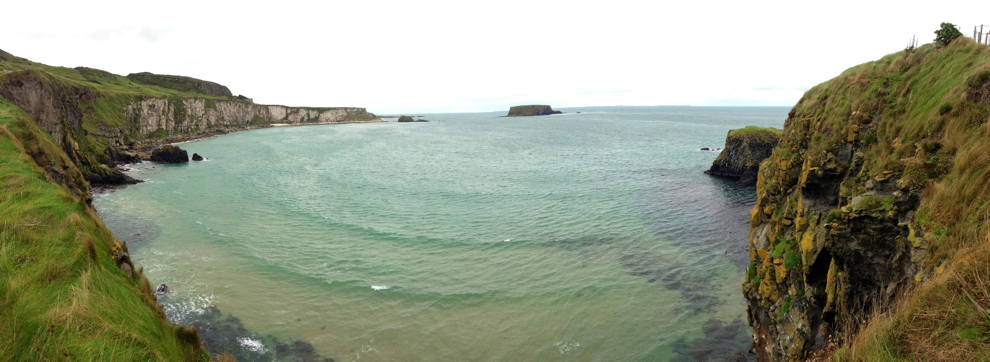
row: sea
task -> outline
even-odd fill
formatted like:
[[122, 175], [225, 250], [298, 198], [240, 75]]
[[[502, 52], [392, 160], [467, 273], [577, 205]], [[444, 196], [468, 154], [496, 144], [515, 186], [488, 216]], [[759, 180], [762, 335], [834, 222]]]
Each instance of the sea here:
[[172, 323], [196, 325], [206, 346], [214, 353], [229, 352], [241, 361], [308, 360], [359, 361], [707, 361], [750, 360], [752, 338], [741, 288], [748, 263], [748, 213], [755, 201], [755, 189], [704, 174], [723, 146], [728, 130], [751, 125], [782, 128], [789, 107], [566, 107], [560, 115], [503, 118], [506, 112], [410, 114], [430, 122], [346, 124], [264, 128], [179, 144], [182, 148], [207, 160], [174, 165], [147, 162], [128, 166], [130, 175], [146, 182], [95, 194], [94, 205], [116, 238], [126, 242], [133, 259], [153, 285], [166, 284], [168, 291], [157, 296]]

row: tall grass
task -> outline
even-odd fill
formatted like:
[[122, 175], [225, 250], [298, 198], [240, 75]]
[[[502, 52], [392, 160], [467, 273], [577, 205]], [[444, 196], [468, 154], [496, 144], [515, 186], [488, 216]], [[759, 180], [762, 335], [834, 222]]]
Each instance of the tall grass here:
[[[52, 139], [15, 106], [0, 97], [0, 238], [0, 360], [199, 361], [210, 359], [197, 341], [179, 338], [190, 333], [185, 329], [170, 325], [155, 302], [146, 279], [140, 272], [124, 273], [114, 262], [109, 250], [117, 243], [88, 203], [89, 195], [82, 176]], [[84, 192], [72, 192], [67, 186], [82, 187]]]

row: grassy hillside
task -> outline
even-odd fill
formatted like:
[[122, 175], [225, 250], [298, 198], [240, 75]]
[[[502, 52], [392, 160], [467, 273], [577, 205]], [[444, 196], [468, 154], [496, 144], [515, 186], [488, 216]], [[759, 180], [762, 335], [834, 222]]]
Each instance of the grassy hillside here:
[[[771, 160], [762, 166], [758, 190], [771, 220], [759, 221], [761, 210], [754, 210], [754, 223], [767, 222], [781, 235], [795, 235], [800, 242], [782, 237], [770, 247], [775, 255], [787, 255], [785, 266], [764, 267], [754, 258], [746, 288], [760, 288], [761, 294], [787, 301], [770, 317], [782, 326], [791, 301], [806, 298], [804, 286], [815, 284], [809, 279], [818, 269], [800, 258], [821, 245], [848, 256], [859, 253], [827, 235], [864, 235], [863, 220], [873, 219], [887, 223], [884, 230], [910, 230], [904, 234], [881, 234], [870, 236], [895, 245], [905, 245], [910, 254], [892, 256], [908, 259], [913, 272], [895, 288], [885, 283], [872, 292], [852, 298], [849, 280], [868, 286], [868, 282], [836, 262], [821, 265], [828, 271], [828, 314], [833, 302], [848, 297], [864, 304], [839, 306], [830, 313], [856, 318], [855, 325], [837, 325], [844, 345], [833, 354], [834, 360], [899, 361], [961, 361], [990, 360], [990, 233], [990, 48], [961, 37], [942, 49], [930, 44], [896, 53], [850, 68], [837, 77], [809, 90], [790, 113], [780, 142]], [[806, 180], [823, 180], [824, 169], [836, 171], [841, 184], [836, 185], [838, 207], [820, 215], [801, 204], [805, 198], [822, 196], [821, 191], [800, 191]], [[768, 269], [777, 268], [778, 284], [792, 289], [774, 289]], [[916, 209], [902, 210], [909, 200], [917, 195]], [[850, 268], [858, 265], [847, 257], [843, 261]], [[855, 247], [869, 247], [869, 237]], [[839, 157], [845, 148], [849, 162]], [[809, 238], [799, 238], [805, 229]]]
[[172, 326], [165, 320], [164, 313], [155, 303], [150, 286], [139, 270], [124, 272], [134, 266], [124, 257], [127, 247], [114, 239], [89, 205], [89, 190], [80, 172], [50, 136], [11, 103], [0, 97], [0, 244], [0, 360], [163, 361], [200, 361], [210, 359], [200, 345], [195, 329]]

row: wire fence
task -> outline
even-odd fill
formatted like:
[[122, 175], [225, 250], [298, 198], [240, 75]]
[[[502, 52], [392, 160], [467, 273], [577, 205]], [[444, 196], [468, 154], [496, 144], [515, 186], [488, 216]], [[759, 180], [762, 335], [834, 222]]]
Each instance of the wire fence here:
[[978, 25], [974, 27], [973, 34], [973, 38], [977, 43], [985, 45], [990, 45], [990, 26], [987, 26], [986, 32], [984, 29], [984, 25]]

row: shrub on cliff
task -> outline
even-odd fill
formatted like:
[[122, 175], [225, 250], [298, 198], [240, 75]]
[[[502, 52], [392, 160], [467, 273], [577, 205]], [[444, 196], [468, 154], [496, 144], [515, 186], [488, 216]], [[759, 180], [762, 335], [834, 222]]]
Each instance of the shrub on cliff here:
[[940, 29], [935, 31], [936, 37], [933, 41], [939, 46], [944, 46], [948, 45], [951, 41], [963, 35], [954, 24], [948, 23], [941, 23]]

